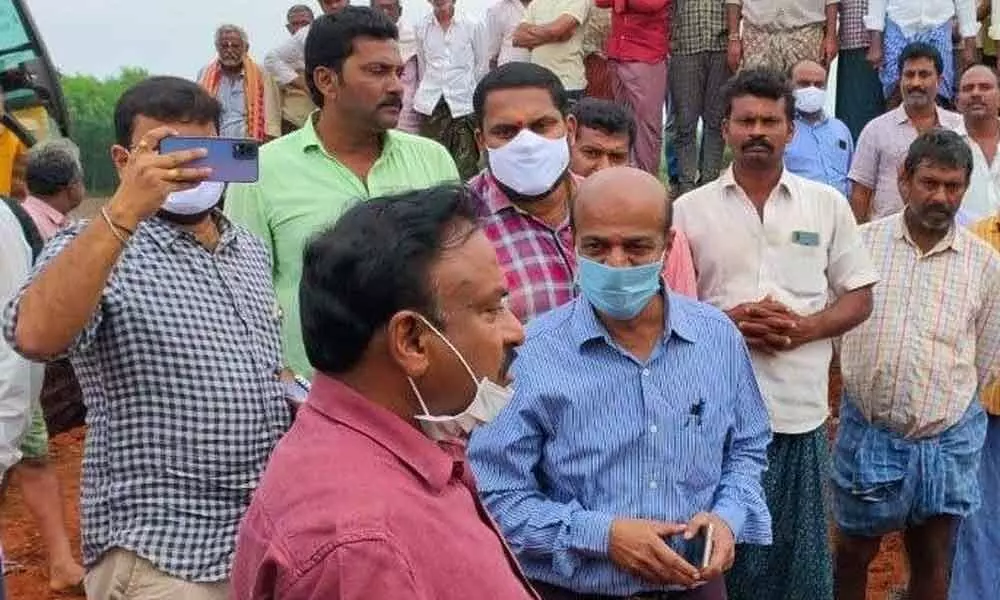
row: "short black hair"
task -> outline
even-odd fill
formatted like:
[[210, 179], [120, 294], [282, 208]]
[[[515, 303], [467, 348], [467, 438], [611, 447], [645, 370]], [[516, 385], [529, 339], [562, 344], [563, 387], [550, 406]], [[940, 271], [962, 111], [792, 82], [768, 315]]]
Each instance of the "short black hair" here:
[[904, 47], [899, 56], [898, 61], [898, 69], [900, 74], [902, 73], [905, 63], [912, 60], [921, 59], [928, 59], [934, 64], [937, 75], [943, 74], [943, 60], [941, 54], [933, 45], [923, 42], [912, 42]]
[[485, 117], [485, 103], [490, 92], [503, 90], [522, 88], [539, 88], [548, 91], [555, 106], [562, 115], [566, 115], [569, 108], [569, 99], [561, 81], [551, 70], [536, 64], [521, 62], [511, 62], [500, 66], [490, 72], [481, 79], [476, 87], [473, 97], [473, 108], [478, 125], [482, 127]]
[[730, 78], [723, 88], [724, 108], [724, 115], [727, 119], [731, 116], [733, 101], [737, 98], [749, 96], [768, 99], [776, 101], [784, 100], [786, 117], [790, 123], [794, 121], [795, 113], [795, 101], [791, 86], [787, 78], [776, 70], [763, 68], [754, 68], [744, 70]]
[[959, 134], [953, 131], [941, 128], [933, 128], [920, 135], [909, 147], [903, 166], [903, 175], [910, 179], [922, 164], [926, 164], [949, 169], [963, 169], [966, 174], [966, 182], [970, 179], [973, 168], [973, 156], [968, 145]]
[[79, 157], [79, 151], [73, 143], [65, 138], [54, 138], [33, 147], [28, 152], [25, 170], [25, 182], [29, 192], [33, 195], [41, 197], [54, 196], [76, 182], [82, 181], [83, 175]]
[[598, 130], [608, 135], [627, 134], [629, 149], [634, 145], [636, 134], [636, 126], [635, 121], [631, 114], [624, 106], [602, 98], [588, 97], [576, 103], [570, 111], [577, 121], [578, 127], [585, 127]]
[[368, 7], [348, 6], [336, 13], [323, 15], [315, 19], [311, 25], [305, 43], [305, 77], [313, 103], [322, 108], [324, 98], [313, 82], [313, 72], [318, 67], [325, 67], [342, 74], [343, 65], [353, 52], [355, 39], [364, 37], [379, 40], [398, 40], [399, 34], [396, 26], [383, 12]]
[[130, 148], [136, 120], [141, 115], [163, 122], [174, 123], [212, 123], [219, 129], [221, 110], [221, 104], [199, 85], [186, 79], [170, 76], [153, 76], [137, 83], [124, 92], [115, 106], [114, 117], [116, 143], [126, 148]]
[[395, 313], [405, 309], [418, 311], [434, 323], [443, 324], [429, 274], [433, 263], [443, 252], [464, 242], [478, 227], [477, 213], [480, 200], [465, 186], [445, 185], [362, 202], [348, 210], [335, 224], [312, 239], [305, 248], [299, 293], [302, 334], [306, 353], [312, 366], [319, 372], [330, 374], [345, 373], [356, 366], [379, 328], [384, 327]]

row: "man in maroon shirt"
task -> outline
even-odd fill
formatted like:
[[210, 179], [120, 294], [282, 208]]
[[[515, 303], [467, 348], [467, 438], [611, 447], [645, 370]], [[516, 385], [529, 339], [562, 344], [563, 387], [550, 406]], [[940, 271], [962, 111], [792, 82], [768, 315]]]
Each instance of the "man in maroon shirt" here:
[[441, 187], [370, 201], [356, 206], [307, 246], [300, 290], [303, 337], [308, 358], [318, 374], [293, 426], [275, 450], [241, 527], [231, 580], [236, 600], [379, 599], [436, 600], [516, 600], [537, 599], [496, 527], [479, 502], [461, 443], [475, 425], [490, 420], [506, 403], [507, 367], [524, 335], [520, 323], [507, 309], [505, 279], [491, 244], [477, 225], [472, 193], [460, 188]]
[[667, 89], [668, 17], [671, 0], [596, 0], [596, 6], [603, 8], [612, 8], [611, 33], [608, 39], [606, 51], [613, 76], [612, 82], [615, 101], [628, 107], [636, 118], [637, 132], [634, 148], [635, 166], [655, 175], [659, 174], [662, 151], [663, 123], [663, 108]]

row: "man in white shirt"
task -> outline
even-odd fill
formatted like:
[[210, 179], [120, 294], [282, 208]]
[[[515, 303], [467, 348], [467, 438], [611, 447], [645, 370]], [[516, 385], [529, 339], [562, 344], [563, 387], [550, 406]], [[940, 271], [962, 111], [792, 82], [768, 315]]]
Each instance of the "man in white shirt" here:
[[955, 221], [966, 226], [996, 214], [1000, 208], [1000, 162], [996, 159], [1000, 146], [1000, 120], [997, 115], [1000, 108], [1000, 92], [996, 73], [988, 67], [979, 64], [966, 71], [960, 81], [957, 100], [957, 106], [964, 119], [964, 137], [972, 150], [973, 169], [968, 187]]
[[485, 24], [490, 68], [495, 68], [509, 62], [530, 62], [530, 51], [524, 48], [518, 48], [513, 45], [513, 35], [519, 24], [523, 21], [526, 8], [532, 0], [499, 0], [488, 9]]
[[421, 117], [420, 134], [444, 145], [452, 156], [464, 181], [479, 171], [479, 151], [476, 141], [472, 99], [477, 82], [488, 70], [489, 59], [483, 29], [480, 25], [465, 18], [455, 16], [454, 0], [430, 0], [433, 10], [416, 28], [417, 55], [421, 79], [414, 97], [414, 109]]
[[907, 46], [900, 55], [901, 75], [898, 86], [902, 95], [902, 105], [872, 120], [863, 129], [857, 141], [854, 157], [848, 177], [851, 183], [850, 203], [858, 223], [863, 223], [899, 212], [904, 207], [898, 185], [898, 172], [910, 145], [921, 133], [936, 127], [957, 130], [962, 129], [962, 117], [956, 113], [945, 110], [935, 104], [935, 97], [942, 76], [943, 60], [939, 51], [926, 43], [916, 42]]
[[[305, 120], [315, 107], [310, 98], [308, 88], [304, 77], [305, 65], [305, 42], [310, 29], [311, 23], [300, 28], [288, 39], [279, 46], [266, 54], [262, 65], [280, 87], [283, 97], [283, 113], [285, 120], [290, 127], [286, 127], [284, 132], [301, 127]], [[334, 14], [349, 5], [349, 0], [320, 0], [320, 5], [324, 14]]]
[[738, 546], [734, 567], [726, 581], [730, 600], [833, 599], [832, 559], [828, 540], [824, 490], [828, 476], [828, 369], [832, 354], [832, 340], [866, 320], [872, 308], [872, 287], [879, 279], [861, 243], [852, 213], [837, 190], [790, 173], [783, 165], [784, 148], [793, 136], [794, 98], [783, 78], [774, 71], [751, 69], [739, 73], [726, 87], [723, 133], [734, 154], [733, 166], [714, 181], [679, 198], [675, 205], [675, 223], [689, 238], [697, 274], [699, 298], [725, 311], [738, 326], [748, 344], [759, 386], [768, 406], [774, 434], [763, 483], [769, 510], [773, 516], [773, 546]]
[[582, 98], [587, 85], [583, 45], [585, 34], [585, 27], [594, 4], [593, 0], [533, 0], [526, 10], [523, 22], [516, 29], [513, 36], [514, 46], [531, 50], [531, 63], [540, 65], [557, 74], [563, 85], [572, 104]]
[[[4, 486], [7, 471], [21, 460], [20, 446], [28, 427], [33, 402], [37, 402], [42, 382], [43, 368], [28, 361], [19, 355], [0, 336], [0, 489]], [[31, 251], [25, 239], [19, 222], [5, 202], [0, 202], [0, 304], [5, 304], [20, 288], [26, 278], [32, 262]], [[2, 549], [0, 549], [0, 598], [4, 597], [2, 566]]]
[[953, 19], [957, 20], [959, 32], [963, 40], [961, 69], [974, 63], [976, 48], [976, 37], [979, 27], [976, 17], [976, 0], [869, 0], [867, 14], [864, 19], [865, 27], [869, 30], [871, 38], [868, 53], [868, 60], [879, 73], [885, 97], [889, 98], [895, 92], [900, 76], [900, 55], [904, 48], [912, 42], [925, 42], [935, 47], [942, 56], [943, 64], [942, 76], [939, 82], [938, 94], [950, 101], [953, 97], [956, 68], [953, 51]]
[[413, 108], [413, 100], [419, 81], [419, 67], [417, 57], [415, 32], [412, 26], [406, 23], [401, 23], [402, 8], [400, 0], [371, 0], [371, 7], [384, 13], [395, 23], [399, 31], [399, 49], [404, 66], [400, 79], [403, 86], [402, 107], [399, 118], [397, 129], [410, 133], [419, 134], [420, 118]]

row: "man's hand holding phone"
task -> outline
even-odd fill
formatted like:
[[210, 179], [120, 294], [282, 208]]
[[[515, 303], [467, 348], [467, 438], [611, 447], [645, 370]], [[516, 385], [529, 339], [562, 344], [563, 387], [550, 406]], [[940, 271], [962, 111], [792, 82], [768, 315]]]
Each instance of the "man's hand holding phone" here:
[[139, 223], [152, 216], [161, 208], [170, 193], [192, 189], [211, 176], [213, 169], [184, 166], [207, 155], [204, 149], [194, 149], [165, 154], [160, 154], [157, 149], [161, 140], [178, 133], [165, 126], [149, 131], [129, 153], [128, 161], [120, 173], [120, 183], [107, 208], [109, 214], [115, 223], [134, 231]]
[[699, 564], [699, 581], [709, 581], [719, 577], [731, 568], [735, 558], [735, 538], [727, 523], [716, 514], [703, 512], [695, 515], [686, 526], [684, 533], [684, 540], [692, 540], [701, 535], [705, 536], [705, 544], [708, 560], [706, 564]]
[[655, 585], [678, 585], [686, 587], [694, 587], [698, 582], [698, 569], [687, 562], [670, 547], [665, 540], [684, 533], [688, 526], [681, 524], [639, 519], [616, 519], [611, 526], [609, 545], [609, 556], [618, 567]]

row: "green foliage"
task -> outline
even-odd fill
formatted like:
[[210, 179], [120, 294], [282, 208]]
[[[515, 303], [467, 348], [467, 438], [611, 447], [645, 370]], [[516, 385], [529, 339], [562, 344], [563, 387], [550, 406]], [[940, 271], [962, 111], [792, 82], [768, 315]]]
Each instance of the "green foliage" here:
[[123, 68], [117, 76], [101, 79], [88, 75], [61, 76], [61, 83], [71, 120], [71, 131], [74, 141], [79, 145], [84, 168], [88, 193], [92, 195], [110, 195], [118, 183], [110, 157], [110, 148], [114, 142], [114, 130], [113, 115], [115, 103], [126, 89], [149, 76], [145, 70], [138, 68]]

